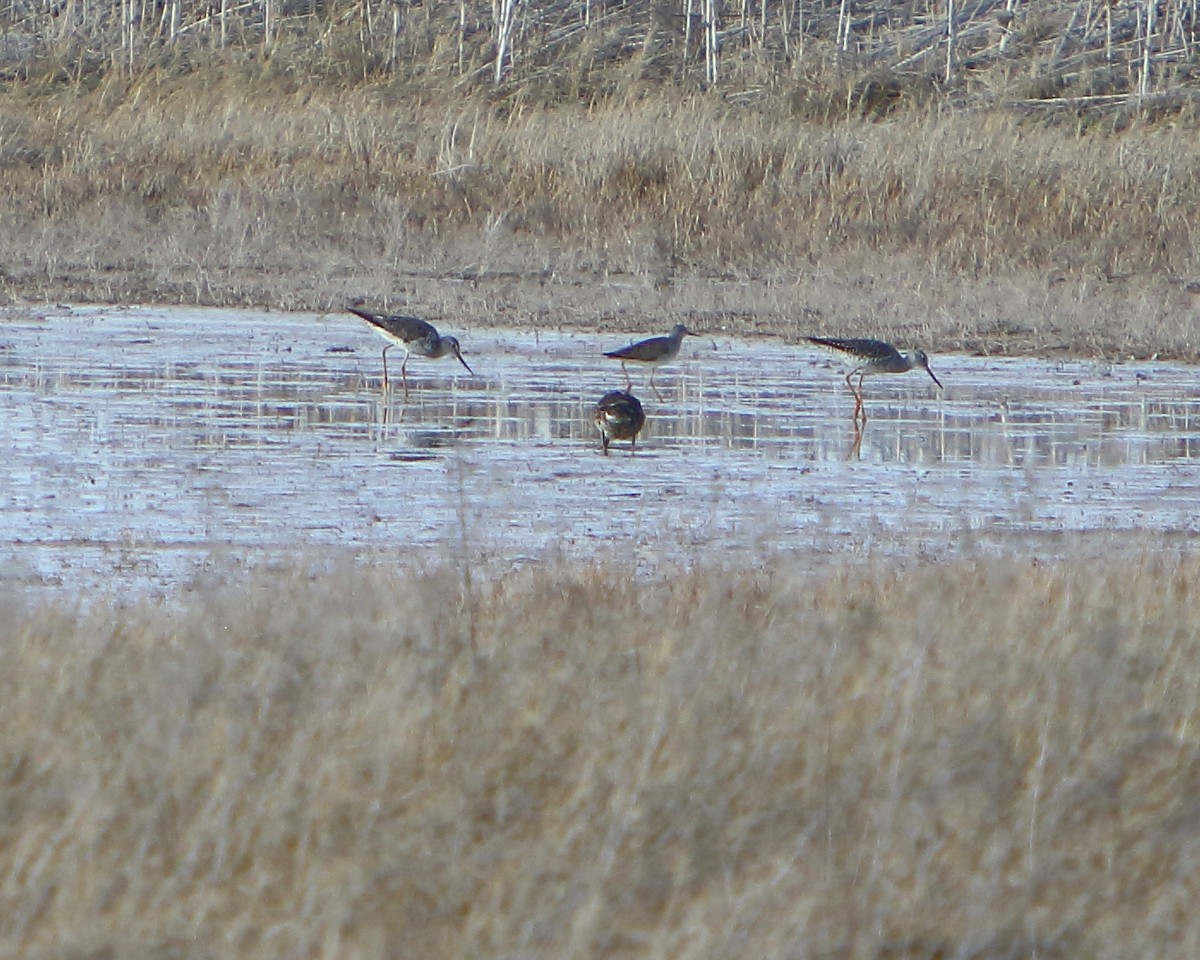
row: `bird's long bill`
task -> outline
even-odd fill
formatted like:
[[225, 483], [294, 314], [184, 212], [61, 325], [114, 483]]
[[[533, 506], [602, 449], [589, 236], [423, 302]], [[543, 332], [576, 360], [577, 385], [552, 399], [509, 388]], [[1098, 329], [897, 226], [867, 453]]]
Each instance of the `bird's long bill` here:
[[925, 368], [939, 389], [945, 390], [943, 386], [931, 369], [926, 364]]
[[473, 372], [462, 356], [460, 352], [456, 350], [455, 355], [460, 362], [468, 371], [473, 377]]

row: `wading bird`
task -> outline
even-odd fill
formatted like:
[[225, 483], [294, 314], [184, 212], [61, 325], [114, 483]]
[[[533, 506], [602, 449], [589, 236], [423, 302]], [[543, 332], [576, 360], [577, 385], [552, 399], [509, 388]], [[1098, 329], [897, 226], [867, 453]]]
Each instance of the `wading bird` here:
[[[845, 378], [855, 398], [854, 422], [858, 425], [861, 413], [861, 422], [865, 424], [867, 417], [862, 400], [862, 384], [864, 376], [888, 373], [904, 373], [916, 368], [925, 369], [940, 390], [944, 387], [929, 367], [928, 358], [924, 351], [918, 349], [907, 353], [901, 353], [890, 343], [876, 339], [864, 338], [831, 338], [808, 336], [803, 339], [813, 344], [832, 351], [853, 366]], [[858, 375], [858, 388], [852, 383], [852, 378]]]
[[405, 351], [405, 356], [401, 369], [404, 398], [408, 398], [406, 371], [407, 360], [411, 354], [434, 359], [453, 354], [473, 377], [473, 372], [462, 356], [459, 342], [454, 336], [440, 336], [434, 325], [414, 316], [375, 314], [350, 305], [347, 310], [371, 324], [373, 329], [390, 342], [383, 349], [383, 388], [385, 392], [389, 389], [386, 354], [393, 345], [400, 345]]
[[621, 391], [612, 391], [603, 396], [597, 404], [594, 413], [594, 422], [600, 433], [604, 455], [608, 454], [610, 440], [631, 440], [631, 456], [635, 450], [637, 435], [643, 427], [646, 418], [640, 401], [630, 393]]
[[662, 399], [654, 384], [654, 368], [675, 358], [679, 353], [683, 337], [687, 335], [697, 335], [682, 324], [676, 324], [669, 335], [650, 338], [632, 344], [626, 347], [605, 353], [604, 357], [620, 359], [627, 383], [627, 390], [633, 387], [625, 364], [630, 361], [651, 365], [650, 386], [660, 400]]

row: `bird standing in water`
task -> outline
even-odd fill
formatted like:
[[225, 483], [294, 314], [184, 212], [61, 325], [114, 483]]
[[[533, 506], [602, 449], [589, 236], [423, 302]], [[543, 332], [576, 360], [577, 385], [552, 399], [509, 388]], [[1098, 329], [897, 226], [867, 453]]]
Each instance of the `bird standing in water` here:
[[406, 352], [401, 368], [404, 399], [408, 398], [406, 371], [407, 360], [411, 354], [436, 359], [452, 354], [473, 376], [473, 372], [462, 356], [459, 342], [454, 336], [441, 336], [432, 324], [414, 316], [375, 314], [350, 305], [347, 310], [371, 324], [373, 329], [390, 342], [383, 349], [383, 388], [385, 392], [389, 389], [386, 354], [393, 345], [400, 345]]
[[612, 391], [603, 396], [597, 404], [594, 413], [594, 422], [601, 435], [603, 451], [607, 456], [610, 440], [631, 440], [631, 456], [635, 450], [637, 435], [643, 427], [646, 418], [640, 401], [630, 393], [622, 391]]
[[[865, 376], [886, 373], [904, 373], [917, 368], [925, 369], [940, 390], [944, 387], [930, 368], [926, 353], [918, 349], [905, 354], [889, 343], [881, 340], [868, 338], [831, 338], [807, 336], [806, 341], [832, 351], [840, 356], [852, 366], [845, 379], [855, 398], [854, 421], [857, 427], [861, 416], [861, 422], [865, 424], [867, 417], [862, 400], [862, 381]], [[857, 389], [851, 379], [858, 375]]]
[[687, 335], [697, 335], [682, 324], [676, 324], [669, 335], [654, 337], [637, 342], [623, 348], [605, 353], [604, 357], [620, 359], [627, 383], [627, 391], [633, 387], [626, 366], [628, 360], [651, 365], [650, 387], [661, 401], [661, 396], [654, 385], [654, 368], [675, 358], [679, 353], [683, 337]]

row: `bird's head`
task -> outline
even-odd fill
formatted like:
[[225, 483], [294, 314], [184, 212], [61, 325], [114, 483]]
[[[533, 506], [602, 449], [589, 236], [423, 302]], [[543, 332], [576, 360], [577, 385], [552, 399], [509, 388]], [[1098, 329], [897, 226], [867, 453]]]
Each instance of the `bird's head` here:
[[944, 389], [943, 386], [929, 366], [928, 355], [922, 350], [918, 349], [913, 351], [913, 358], [915, 365], [925, 369], [929, 374], [939, 389]]
[[469, 372], [473, 377], [473, 372], [462, 356], [460, 345], [458, 339], [452, 336], [446, 336], [441, 339], [449, 350]]

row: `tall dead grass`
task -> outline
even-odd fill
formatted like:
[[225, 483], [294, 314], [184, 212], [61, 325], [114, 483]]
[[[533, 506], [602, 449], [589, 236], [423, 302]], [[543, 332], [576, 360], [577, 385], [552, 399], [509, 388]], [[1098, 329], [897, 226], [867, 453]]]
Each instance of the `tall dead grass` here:
[[768, 111], [744, 110], [704, 97], [631, 98], [586, 109], [568, 105], [506, 109], [468, 101], [436, 105], [400, 96], [386, 86], [294, 89], [280, 83], [245, 85], [233, 78], [221, 84], [117, 83], [89, 95], [14, 97], [0, 163], [0, 208], [9, 227], [0, 240], [0, 257], [10, 290], [32, 293], [72, 283], [99, 299], [137, 298], [322, 308], [341, 303], [348, 292], [386, 295], [412, 275], [560, 277], [627, 275], [655, 280], [691, 273], [785, 279], [833, 262], [903, 259], [924, 278], [999, 276], [1025, 272], [1111, 281], [1155, 274], [1176, 288], [1198, 271], [1195, 217], [1200, 181], [1184, 172], [1200, 165], [1200, 147], [1191, 126], [1154, 126], [1122, 135], [1070, 136], [1005, 115], [931, 114], [882, 123], [818, 124]]
[[[489, 82], [491, 8], [431, 3], [405, 11], [398, 35], [388, 6], [331, 2], [236, 5], [243, 27], [217, 44], [215, 7], [173, 1], [142, 15], [134, 40], [105, 6], [72, 4], [53, 22], [0, 7], [14, 23], [15, 68], [4, 76], [0, 137], [0, 290], [9, 300], [72, 299], [339, 308], [354, 295], [428, 311], [424, 280], [491, 286], [452, 305], [466, 319], [545, 322], [548, 283], [567, 288], [613, 277], [682, 296], [692, 278], [736, 281], [774, 298], [765, 316], [727, 308], [721, 321], [732, 332], [774, 329], [787, 317], [813, 319], [806, 277], [848, 277], [820, 309], [823, 330], [898, 334], [927, 321], [892, 315], [893, 298], [953, 321], [926, 323], [935, 349], [1044, 349], [1064, 343], [1074, 352], [1200, 356], [1200, 324], [1190, 290], [1200, 289], [1195, 210], [1200, 206], [1200, 140], [1195, 136], [1193, 10], [1174, 2], [1149, 48], [1124, 10], [1107, 30], [1099, 4], [1083, 19], [1079, 3], [1024, 4], [1006, 28], [998, 2], [962, 6], [960, 72], [950, 81], [935, 79], [944, 9], [936, 4], [854, 4], [846, 42], [833, 42], [841, 4], [806, 4], [807, 20], [787, 20], [781, 7], [724, 11], [721, 84], [702, 90], [695, 75], [704, 66], [680, 12], [643, 4], [536, 4], [525, 10], [503, 82]], [[995, 281], [1022, 294], [971, 303]], [[678, 316], [703, 313], [702, 298], [666, 306]], [[1139, 93], [1141, 69], [1153, 69], [1153, 95]], [[283, 15], [269, 44], [265, 32], [270, 8]], [[612, 310], [603, 303], [585, 307], [593, 323]], [[857, 292], [858, 277], [890, 293]], [[169, 43], [172, 11], [184, 17]]]
[[1037, 565], [1015, 560], [910, 569], [837, 566], [815, 581], [774, 570], [702, 569], [669, 582], [633, 584], [619, 567], [524, 572], [469, 591], [454, 569], [281, 577], [191, 597], [179, 607], [8, 610], [0, 687], [0, 953], [23, 956], [456, 957], [1069, 957], [1192, 956], [1199, 946], [1197, 817], [1200, 565], [1162, 556], [1123, 563]]

